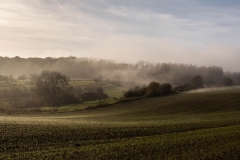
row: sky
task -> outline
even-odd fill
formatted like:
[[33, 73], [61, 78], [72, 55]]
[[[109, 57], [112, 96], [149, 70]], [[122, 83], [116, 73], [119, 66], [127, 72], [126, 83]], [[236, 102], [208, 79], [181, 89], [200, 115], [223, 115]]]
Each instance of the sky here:
[[210, 66], [214, 65], [223, 67], [224, 71], [231, 71], [235, 72], [240, 71], [240, 5], [240, 1], [236, 0], [150, 0], [51, 0], [0, 0], [0, 56], [4, 56], [13, 57], [17, 56], [24, 57], [65, 57], [72, 56], [114, 60], [117, 62], [128, 62], [133, 63], [141, 60], [151, 62], [182, 63], [191, 64], [199, 66]]

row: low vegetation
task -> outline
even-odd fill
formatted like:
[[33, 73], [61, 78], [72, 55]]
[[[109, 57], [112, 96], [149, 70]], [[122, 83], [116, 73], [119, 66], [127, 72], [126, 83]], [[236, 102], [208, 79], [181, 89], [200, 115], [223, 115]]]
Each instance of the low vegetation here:
[[168, 83], [160, 84], [158, 82], [152, 81], [148, 86], [144, 86], [141, 88], [137, 86], [134, 88], [129, 89], [128, 91], [123, 94], [124, 98], [141, 97], [151, 97], [162, 96], [167, 95], [173, 93], [172, 88], [173, 87], [169, 84]]
[[233, 83], [232, 79], [228, 78], [229, 77], [224, 77], [223, 82], [224, 87], [225, 86], [229, 86], [233, 85]]
[[188, 83], [184, 85], [177, 86], [173, 88], [174, 91], [181, 92], [188, 91], [201, 88], [205, 87], [203, 85], [203, 78], [199, 76], [197, 76], [195, 77]]

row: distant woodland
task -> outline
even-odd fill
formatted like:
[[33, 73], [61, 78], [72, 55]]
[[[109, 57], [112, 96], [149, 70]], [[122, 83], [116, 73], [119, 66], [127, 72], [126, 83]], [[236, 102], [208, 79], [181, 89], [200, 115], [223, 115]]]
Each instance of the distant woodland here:
[[157, 81], [163, 83], [167, 82], [176, 85], [182, 85], [190, 81], [193, 77], [198, 76], [202, 77], [205, 85], [217, 85], [222, 84], [224, 78], [228, 77], [232, 80], [234, 85], [240, 85], [240, 72], [235, 73], [229, 72], [224, 72], [223, 68], [218, 66], [212, 66], [208, 67], [204, 66], [197, 66], [190, 64], [162, 63], [154, 63], [142, 61], [139, 61], [135, 63], [117, 63], [111, 60], [101, 60], [90, 58], [80, 58], [69, 56], [71, 57], [66, 57], [54, 58], [50, 57], [44, 58], [24, 58], [16, 57], [12, 58], [6, 57], [0, 57], [0, 75], [7, 76], [11, 75], [15, 77], [22, 76], [30, 77], [30, 75], [38, 74], [45, 70], [51, 70], [60, 72], [68, 76], [72, 79], [93, 79], [99, 77], [106, 80], [115, 81], [126, 84], [130, 86], [147, 84], [151, 81]]

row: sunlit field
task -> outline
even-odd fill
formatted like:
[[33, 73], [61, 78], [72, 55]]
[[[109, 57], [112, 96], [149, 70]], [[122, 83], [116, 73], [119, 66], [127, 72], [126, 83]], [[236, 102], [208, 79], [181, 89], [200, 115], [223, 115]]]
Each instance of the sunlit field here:
[[240, 159], [240, 87], [226, 87], [217, 89], [202, 89], [169, 96], [144, 99], [111, 105], [75, 112], [47, 114], [25, 115], [0, 115], [1, 153], [0, 158], [3, 159], [104, 159]]

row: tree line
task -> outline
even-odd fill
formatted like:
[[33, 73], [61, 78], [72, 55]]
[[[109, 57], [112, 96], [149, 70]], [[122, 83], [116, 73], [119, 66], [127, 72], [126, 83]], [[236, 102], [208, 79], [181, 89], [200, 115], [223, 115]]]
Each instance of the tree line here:
[[128, 85], [145, 84], [153, 80], [157, 81], [166, 82], [170, 83], [174, 85], [182, 85], [186, 82], [190, 81], [192, 77], [194, 77], [198, 75], [202, 77], [205, 85], [217, 85], [221, 84], [225, 76], [233, 80], [233, 84], [238, 85], [240, 84], [240, 72], [235, 73], [229, 72], [224, 72], [222, 67], [216, 66], [211, 66], [207, 67], [203, 66], [197, 66], [189, 64], [163, 63], [152, 63], [143, 61], [139, 61], [135, 63], [117, 63], [111, 60], [96, 59], [88, 58], [66, 57], [54, 58], [50, 57], [44, 58], [24, 58], [16, 57], [12, 58], [4, 57], [0, 57], [0, 75], [8, 76], [12, 74], [12, 75], [19, 76], [25, 75], [29, 77], [32, 74], [40, 74], [44, 70], [52, 70], [60, 72], [74, 79], [93, 79], [100, 75], [102, 79], [109, 79], [116, 82], [120, 82], [124, 84], [124, 82], [129, 82]]

